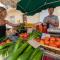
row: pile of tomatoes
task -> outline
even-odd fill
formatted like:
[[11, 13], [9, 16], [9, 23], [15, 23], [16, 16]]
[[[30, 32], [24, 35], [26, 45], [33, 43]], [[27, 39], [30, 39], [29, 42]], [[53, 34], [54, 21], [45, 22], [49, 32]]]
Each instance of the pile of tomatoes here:
[[27, 33], [21, 33], [19, 36], [25, 40], [29, 37], [29, 34]]
[[35, 40], [41, 44], [42, 44], [54, 47], [59, 48], [60, 48], [60, 38], [52, 37], [46, 37], [43, 39], [39, 39], [41, 38], [35, 39]]

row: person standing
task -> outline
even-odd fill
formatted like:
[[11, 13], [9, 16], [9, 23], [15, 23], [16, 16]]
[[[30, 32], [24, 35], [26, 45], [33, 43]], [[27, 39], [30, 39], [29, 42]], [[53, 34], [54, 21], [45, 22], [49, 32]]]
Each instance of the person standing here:
[[44, 25], [48, 26], [46, 27], [49, 28], [55, 28], [59, 26], [59, 21], [58, 16], [54, 15], [53, 16], [54, 8], [48, 8], [48, 13], [50, 14], [46, 17], [45, 17], [43, 21]]
[[21, 25], [19, 24], [14, 24], [6, 20], [5, 19], [5, 18], [7, 14], [7, 12], [5, 8], [1, 7], [0, 8], [0, 41], [1, 43], [1, 38], [5, 37], [6, 35], [6, 24], [7, 24], [14, 27]]

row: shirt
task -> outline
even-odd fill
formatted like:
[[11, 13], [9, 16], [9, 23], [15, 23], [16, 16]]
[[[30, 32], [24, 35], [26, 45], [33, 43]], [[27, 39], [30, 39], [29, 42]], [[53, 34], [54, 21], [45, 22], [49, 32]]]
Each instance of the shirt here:
[[58, 17], [54, 15], [50, 16], [48, 16], [44, 18], [43, 23], [46, 23], [49, 29], [50, 28], [55, 28], [55, 26], [51, 24], [47, 24], [48, 19], [46, 18], [48, 17], [53, 19], [54, 21], [55, 19], [55, 22], [59, 23]]

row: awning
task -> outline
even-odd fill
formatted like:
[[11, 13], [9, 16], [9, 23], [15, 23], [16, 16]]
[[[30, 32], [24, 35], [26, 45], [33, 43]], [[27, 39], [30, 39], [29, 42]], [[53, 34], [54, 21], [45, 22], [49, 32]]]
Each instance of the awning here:
[[21, 1], [17, 3], [17, 10], [23, 11], [22, 12], [27, 14], [28, 15], [34, 15], [34, 14], [39, 12], [50, 7], [55, 7], [60, 6], [60, 0], [21, 0]]

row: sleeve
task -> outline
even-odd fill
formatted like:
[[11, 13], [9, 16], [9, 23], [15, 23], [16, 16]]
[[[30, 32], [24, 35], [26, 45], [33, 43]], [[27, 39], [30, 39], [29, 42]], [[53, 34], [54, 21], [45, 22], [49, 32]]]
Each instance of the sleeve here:
[[43, 24], [46, 25], [47, 24], [47, 20], [46, 16], [43, 20]]
[[59, 20], [57, 15], [56, 18], [56, 22], [59, 23]]

